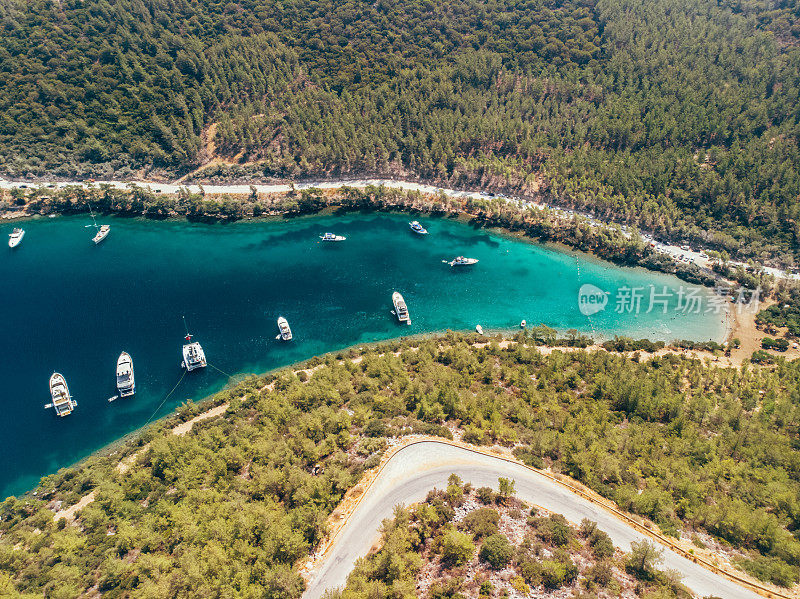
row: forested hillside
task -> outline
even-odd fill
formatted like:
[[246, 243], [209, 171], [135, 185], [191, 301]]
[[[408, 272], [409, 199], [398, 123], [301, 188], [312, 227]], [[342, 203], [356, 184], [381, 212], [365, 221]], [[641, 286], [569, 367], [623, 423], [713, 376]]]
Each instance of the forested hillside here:
[[[797, 442], [800, 388], [800, 364], [779, 362], [775, 367], [712, 368], [685, 357], [554, 351], [547, 356], [528, 344], [472, 346], [479, 338], [452, 334], [437, 339], [398, 341], [357, 353], [353, 351], [310, 361], [316, 369], [255, 378], [216, 396], [215, 403], [231, 402], [224, 417], [197, 424], [187, 436], [177, 436], [163, 423], [119, 450], [45, 478], [36, 494], [0, 503], [0, 595], [71, 598], [93, 589], [111, 597], [194, 596], [254, 596], [278, 599], [298, 598], [303, 585], [293, 564], [310, 553], [325, 533], [325, 519], [365, 469], [377, 465], [388, 438], [417, 433], [451, 436], [453, 431], [470, 444], [510, 446], [525, 463], [573, 476], [624, 508], [651, 518], [666, 534], [708, 533], [739, 550], [736, 563], [759, 578], [790, 587], [800, 579], [800, 453]], [[94, 490], [93, 501], [85, 505], [74, 522], [54, 518], [54, 511], [71, 506]], [[187, 420], [199, 411], [196, 405], [182, 409], [179, 420]]]
[[215, 151], [251, 164], [249, 173], [263, 177], [303, 177], [369, 172], [403, 174], [455, 185], [480, 183], [534, 192], [675, 236], [700, 237], [704, 228], [726, 233], [716, 241], [753, 255], [795, 250], [800, 234], [798, 123], [800, 112], [800, 26], [797, 3], [696, 0], [500, 0], [480, 4], [469, 0], [329, 1], [244, 0], [240, 2], [106, 0], [15, 1], [0, 5], [0, 168], [10, 175], [125, 176], [140, 168], [182, 173], [206, 161], [202, 133], [215, 122]]

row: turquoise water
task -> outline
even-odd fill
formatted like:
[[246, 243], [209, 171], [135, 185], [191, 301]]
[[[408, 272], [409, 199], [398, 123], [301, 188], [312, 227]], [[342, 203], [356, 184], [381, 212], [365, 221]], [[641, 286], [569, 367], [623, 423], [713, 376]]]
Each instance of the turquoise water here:
[[[722, 335], [721, 316], [706, 313], [677, 316], [672, 309], [635, 315], [614, 312], [614, 294], [621, 286], [681, 286], [677, 279], [636, 269], [624, 269], [590, 258], [519, 241], [453, 220], [424, 218], [430, 234], [423, 238], [408, 231], [406, 215], [350, 214], [219, 225], [104, 218], [113, 227], [110, 235], [99, 247], [92, 244], [86, 216], [41, 219], [25, 223], [26, 235], [20, 248], [0, 251], [0, 316], [4, 333], [0, 354], [0, 398], [4, 416], [0, 425], [0, 498], [32, 488], [40, 477], [72, 463], [144, 424], [179, 378], [185, 314], [190, 330], [205, 349], [211, 368], [189, 374], [155, 416], [163, 416], [188, 398], [197, 400], [227, 384], [225, 373], [261, 372], [355, 344], [432, 331], [516, 328], [521, 320], [605, 335], [621, 334], [658, 339], [719, 339]], [[42, 407], [49, 402], [48, 379], [53, 370], [63, 373], [79, 406], [71, 416], [61, 419]], [[125, 349], [135, 361], [137, 396], [107, 403], [115, 391], [116, 356]], [[578, 311], [577, 290], [587, 282], [611, 293], [608, 307], [589, 319]], [[396, 289], [405, 295], [413, 325], [399, 325], [391, 314], [391, 294]], [[295, 339], [289, 343], [276, 342], [276, 318], [282, 314], [290, 321]], [[461, 254], [481, 260], [475, 267], [451, 268], [440, 261]], [[320, 243], [317, 236], [328, 230], [349, 237], [345, 243]]]

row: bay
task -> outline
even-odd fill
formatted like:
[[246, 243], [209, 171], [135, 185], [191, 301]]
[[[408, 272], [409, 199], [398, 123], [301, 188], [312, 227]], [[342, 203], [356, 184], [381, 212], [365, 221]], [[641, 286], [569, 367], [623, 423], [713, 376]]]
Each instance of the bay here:
[[[725, 316], [710, 310], [710, 291], [699, 291], [704, 304], [698, 314], [676, 311], [679, 289], [689, 287], [674, 277], [612, 265], [589, 256], [538, 245], [452, 219], [421, 218], [431, 234], [419, 237], [408, 230], [408, 215], [377, 213], [352, 213], [277, 220], [214, 224], [102, 217], [112, 227], [109, 237], [97, 247], [90, 241], [95, 232], [86, 216], [25, 221], [26, 236], [18, 249], [0, 251], [0, 322], [4, 334], [0, 352], [0, 452], [0, 498], [32, 489], [40, 477], [73, 463], [189, 399], [198, 400], [224, 387], [231, 375], [262, 372], [345, 347], [412, 334], [483, 327], [485, 331], [516, 329], [522, 319], [566, 330], [574, 328], [601, 338], [619, 335], [657, 339], [723, 340]], [[50, 401], [47, 382], [53, 370], [63, 373], [79, 406], [72, 415], [62, 419], [42, 407]], [[164, 398], [182, 376], [183, 317], [208, 356], [209, 368], [188, 374], [166, 402]], [[114, 371], [117, 357], [123, 349], [133, 357], [138, 394], [110, 403], [106, 400], [115, 393]], [[588, 283], [609, 294], [606, 308], [587, 318], [578, 308], [578, 290]], [[391, 313], [391, 295], [396, 289], [404, 295], [412, 317], [412, 326], [399, 325]], [[621, 292], [639, 288], [643, 299], [639, 313], [615, 310]], [[276, 319], [282, 315], [290, 321], [295, 339], [287, 344], [276, 340]], [[441, 262], [459, 255], [480, 259], [476, 266], [452, 268]], [[650, 288], [668, 296], [664, 305], [647, 312]], [[344, 243], [321, 243], [318, 236], [327, 231], [347, 236]]]

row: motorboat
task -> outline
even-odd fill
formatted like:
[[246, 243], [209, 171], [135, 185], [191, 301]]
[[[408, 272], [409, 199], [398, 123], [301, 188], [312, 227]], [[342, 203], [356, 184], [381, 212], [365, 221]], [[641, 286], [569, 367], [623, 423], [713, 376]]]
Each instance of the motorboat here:
[[12, 232], [9, 235], [9, 240], [8, 242], [9, 248], [14, 248], [18, 246], [21, 242], [25, 234], [24, 230], [20, 228], [14, 228]]
[[427, 235], [428, 231], [417, 221], [413, 221], [409, 223], [411, 231], [421, 235]]
[[98, 244], [106, 238], [110, 232], [110, 225], [101, 225], [97, 231], [96, 235], [93, 238], [94, 244]]
[[123, 351], [118, 358], [116, 370], [116, 378], [118, 391], [120, 397], [126, 397], [134, 395], [135, 391], [135, 385], [134, 372], [132, 360], [128, 353]]
[[328, 232], [327, 231], [324, 235], [320, 236], [320, 240], [327, 242], [338, 242], [345, 241], [346, 237], [338, 235]]
[[483, 335], [484, 333], [481, 325], [476, 325], [476, 331], [479, 335]]
[[189, 372], [196, 369], [207, 367], [207, 362], [204, 352], [199, 342], [192, 342], [183, 345], [182, 351], [183, 355], [183, 362], [182, 366]]
[[523, 319], [520, 324], [520, 328], [524, 329], [524, 327], [525, 329], [527, 324], [526, 320]]
[[400, 322], [404, 322], [409, 325], [411, 324], [410, 317], [407, 306], [402, 295], [398, 292], [395, 291], [392, 296], [392, 300], [394, 305], [394, 313]]
[[59, 373], [54, 372], [51, 376], [49, 382], [52, 403], [45, 406], [47, 408], [53, 407], [58, 416], [63, 417], [72, 413], [77, 404], [70, 395], [68, 387], [64, 376]]
[[450, 265], [451, 267], [456, 266], [467, 266], [476, 264], [480, 260], [472, 258], [467, 258], [463, 256], [459, 256], [450, 261], [443, 260], [443, 262]]
[[284, 341], [288, 341], [292, 339], [292, 332], [289, 325], [287, 320], [282, 316], [278, 318], [277, 323], [279, 330], [279, 335], [275, 338], [278, 338]]

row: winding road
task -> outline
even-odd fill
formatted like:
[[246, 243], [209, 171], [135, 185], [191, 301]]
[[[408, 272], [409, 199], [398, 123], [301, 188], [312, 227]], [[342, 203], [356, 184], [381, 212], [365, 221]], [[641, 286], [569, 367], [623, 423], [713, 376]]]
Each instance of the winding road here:
[[[604, 509], [577, 495], [551, 479], [519, 464], [471, 450], [435, 441], [423, 441], [403, 448], [390, 458], [310, 577], [304, 599], [319, 599], [326, 590], [343, 586], [356, 560], [365, 555], [379, 538], [381, 521], [392, 517], [394, 507], [399, 504], [406, 505], [423, 500], [431, 488], [446, 488], [448, 476], [453, 473], [476, 486], [490, 486], [496, 489], [498, 477], [514, 478], [517, 498], [565, 516], [570, 522], [577, 523], [584, 517], [598, 522], [599, 528], [608, 533], [616, 546], [629, 551], [631, 542], [648, 538]], [[754, 599], [760, 596], [728, 579], [704, 568], [668, 549], [664, 549], [662, 568], [677, 569], [683, 576], [682, 582], [698, 596], [715, 596], [727, 599]]]

